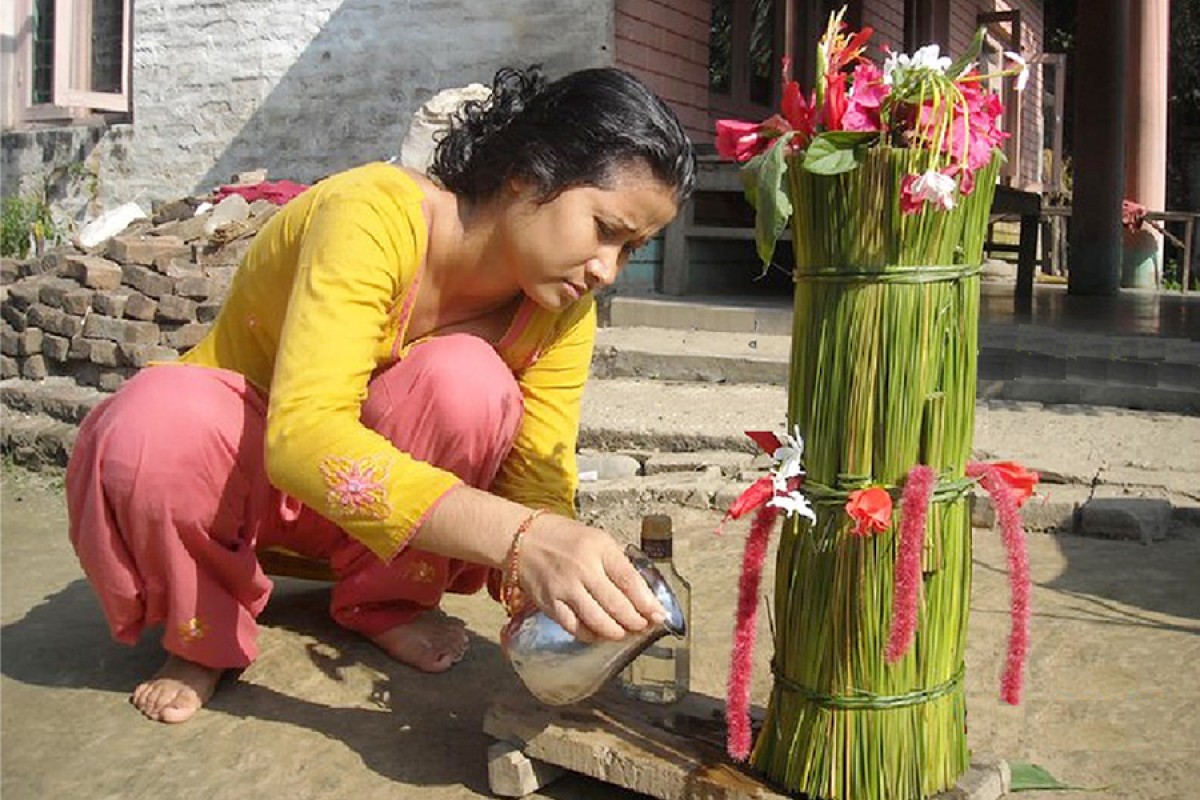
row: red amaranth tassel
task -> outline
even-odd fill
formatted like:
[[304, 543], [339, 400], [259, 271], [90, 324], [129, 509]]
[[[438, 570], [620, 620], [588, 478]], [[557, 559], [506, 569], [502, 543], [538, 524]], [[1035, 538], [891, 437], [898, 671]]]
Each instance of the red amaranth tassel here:
[[740, 763], [749, 757], [751, 744], [750, 701], [750, 679], [755, 641], [759, 586], [767, 553], [771, 531], [779, 514], [779, 509], [768, 506], [757, 508], [744, 549], [742, 571], [740, 578], [735, 633], [728, 687], [726, 715], [727, 725], [727, 750], [731, 758]]
[[1023, 687], [1024, 667], [1029, 646], [1030, 600], [1030, 576], [1025, 534], [1020, 516], [1019, 501], [1014, 491], [1003, 479], [1000, 472], [991, 464], [972, 462], [967, 465], [967, 475], [978, 479], [993, 501], [1006, 550], [1011, 598], [1011, 627], [1005, 666], [1001, 681], [1001, 696], [1004, 701], [1013, 705], [1019, 704]]
[[936, 480], [935, 472], [927, 465], [916, 465], [909, 471], [902, 496], [902, 517], [899, 547], [894, 572], [893, 601], [891, 623], [885, 655], [887, 663], [894, 663], [904, 656], [911, 646], [917, 626], [919, 596], [922, 588], [921, 563], [929, 506]]

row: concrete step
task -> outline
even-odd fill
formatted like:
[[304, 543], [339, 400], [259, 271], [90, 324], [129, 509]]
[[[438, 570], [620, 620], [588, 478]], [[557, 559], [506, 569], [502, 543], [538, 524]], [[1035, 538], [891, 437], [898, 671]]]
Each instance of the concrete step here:
[[[1057, 404], [1085, 404], [1200, 414], [1200, 344], [1185, 340], [1120, 337], [1061, 332], [1028, 326], [985, 326], [981, 329], [978, 371], [980, 397]], [[624, 325], [599, 329], [593, 374], [602, 378], [634, 377], [664, 380], [733, 384], [744, 383], [786, 385], [791, 335]], [[757, 309], [745, 308], [730, 312], [751, 321]], [[665, 314], [663, 324], [671, 322], [670, 314]]]

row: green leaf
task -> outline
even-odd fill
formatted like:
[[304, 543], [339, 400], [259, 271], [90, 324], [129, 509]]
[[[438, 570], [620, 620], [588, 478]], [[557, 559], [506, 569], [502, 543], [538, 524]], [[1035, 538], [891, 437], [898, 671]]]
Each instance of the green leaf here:
[[744, 191], [745, 197], [752, 207], [757, 209], [757, 186], [763, 163], [767, 154], [764, 152], [748, 160], [740, 170], [739, 175]]
[[754, 190], [754, 200], [756, 211], [756, 243], [758, 255], [765, 266], [771, 263], [777, 240], [787, 224], [793, 210], [785, 183], [787, 165], [786, 156], [788, 143], [794, 134], [790, 132], [779, 137], [762, 156], [763, 160], [757, 170], [757, 179]]
[[879, 134], [875, 132], [834, 131], [820, 134], [811, 141], [806, 150], [803, 165], [804, 170], [817, 174], [834, 175], [854, 170], [862, 160], [864, 145]]
[[1039, 765], [1026, 763], [1010, 762], [1011, 778], [1010, 791], [1049, 790], [1066, 789], [1071, 788], [1054, 778], [1049, 772]]
[[1045, 768], [1035, 764], [1016, 762], [1009, 762], [1011, 777], [1010, 792], [1045, 790], [1068, 791], [1083, 791], [1087, 792], [1104, 791], [1111, 787], [1083, 787], [1064, 784], [1050, 774]]
[[971, 43], [950, 66], [945, 75], [952, 80], [957, 78], [970, 64], [977, 61], [982, 51], [986, 29], [981, 26], [977, 30]]

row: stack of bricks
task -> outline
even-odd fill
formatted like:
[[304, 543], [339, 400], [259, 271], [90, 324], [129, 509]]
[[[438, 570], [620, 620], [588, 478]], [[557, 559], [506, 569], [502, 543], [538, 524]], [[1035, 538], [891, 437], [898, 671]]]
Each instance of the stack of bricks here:
[[88, 253], [69, 247], [58, 248], [36, 259], [20, 262], [5, 259], [2, 263], [2, 377], [40, 380], [49, 376], [68, 376], [78, 384], [112, 392], [141, 367], [153, 362], [173, 360], [200, 341], [215, 318], [236, 268], [257, 230], [278, 208], [262, 200], [249, 205], [247, 215], [213, 231], [205, 231], [210, 213], [191, 217], [191, 205], [181, 200], [170, 213], [156, 215], [157, 225], [143, 219]]

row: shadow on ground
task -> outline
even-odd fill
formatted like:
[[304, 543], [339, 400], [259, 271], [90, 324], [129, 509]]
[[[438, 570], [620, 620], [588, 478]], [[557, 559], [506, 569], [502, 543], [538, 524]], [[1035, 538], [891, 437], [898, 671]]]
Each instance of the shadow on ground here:
[[[262, 618], [264, 654], [246, 673], [228, 675], [207, 710], [230, 718], [273, 722], [313, 731], [354, 751], [370, 770], [394, 782], [417, 786], [464, 786], [476, 792], [487, 793], [486, 780], [477, 770], [463, 770], [461, 753], [465, 739], [482, 737], [482, 717], [492, 692], [517, 683], [495, 643], [472, 633], [468, 657], [445, 675], [423, 675], [398, 664], [364, 640], [338, 627], [328, 617], [328, 589], [324, 585], [283, 579]], [[0, 629], [4, 676], [34, 686], [74, 689], [92, 689], [124, 695], [163, 660], [157, 632], [150, 632], [133, 648], [113, 642], [88, 582], [79, 578], [49, 596], [20, 619]], [[376, 676], [367, 698], [357, 693], [355, 708], [315, 700], [341, 694], [333, 684], [343, 683], [353, 670], [355, 684], [361, 684], [365, 673]], [[303, 665], [279, 663], [302, 651], [319, 674]], [[131, 708], [126, 725], [138, 723]], [[274, 636], [277, 630], [289, 631], [290, 636]]]

